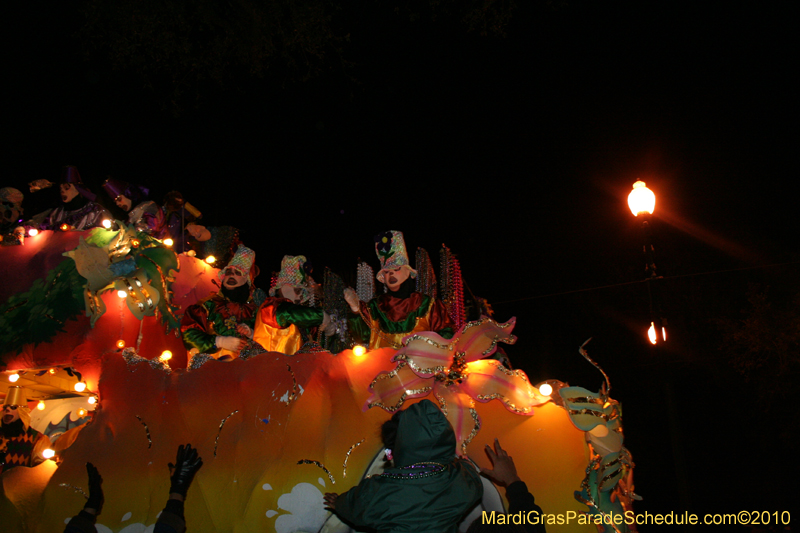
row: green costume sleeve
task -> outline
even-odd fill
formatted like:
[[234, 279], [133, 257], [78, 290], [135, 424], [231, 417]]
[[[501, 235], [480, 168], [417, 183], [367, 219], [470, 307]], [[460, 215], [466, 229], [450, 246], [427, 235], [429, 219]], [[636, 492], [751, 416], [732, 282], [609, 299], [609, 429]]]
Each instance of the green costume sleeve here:
[[348, 331], [354, 342], [362, 344], [368, 344], [371, 336], [371, 330], [369, 326], [359, 314], [350, 312], [348, 314], [347, 323]]
[[287, 302], [283, 302], [278, 305], [276, 313], [276, 321], [281, 328], [285, 328], [291, 325], [308, 328], [321, 325], [323, 320], [323, 309], [308, 307]]
[[216, 346], [216, 335], [211, 335], [197, 329], [190, 329], [183, 332], [183, 338], [184, 344], [188, 349], [195, 348], [201, 353], [213, 353], [219, 350]]

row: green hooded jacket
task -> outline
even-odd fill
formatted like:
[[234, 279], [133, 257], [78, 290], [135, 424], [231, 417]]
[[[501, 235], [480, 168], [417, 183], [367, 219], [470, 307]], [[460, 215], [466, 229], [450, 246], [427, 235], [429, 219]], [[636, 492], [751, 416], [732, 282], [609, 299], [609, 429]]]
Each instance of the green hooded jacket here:
[[438, 407], [427, 399], [408, 407], [400, 420], [394, 451], [395, 467], [387, 470], [382, 474], [365, 479], [357, 486], [339, 496], [336, 502], [336, 514], [354, 526], [374, 528], [380, 533], [400, 532], [435, 533], [456, 532], [459, 523], [465, 514], [481, 500], [483, 491], [479, 473], [467, 460], [455, 458], [456, 440], [452, 427]]

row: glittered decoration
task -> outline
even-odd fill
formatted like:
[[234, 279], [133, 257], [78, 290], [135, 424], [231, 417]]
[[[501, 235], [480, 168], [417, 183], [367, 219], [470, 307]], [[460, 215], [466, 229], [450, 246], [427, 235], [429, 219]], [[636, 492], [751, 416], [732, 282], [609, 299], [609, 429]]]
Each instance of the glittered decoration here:
[[440, 251], [441, 299], [447, 310], [448, 314], [455, 324], [458, 329], [466, 322], [466, 315], [464, 305], [464, 288], [459, 261], [449, 248], [443, 245]]
[[249, 339], [245, 339], [245, 347], [239, 352], [238, 359], [246, 360], [256, 356], [268, 352], [260, 344]]
[[365, 262], [360, 262], [357, 267], [357, 275], [356, 292], [360, 301], [364, 302], [368, 302], [375, 297], [375, 275], [373, 269]]
[[310, 294], [308, 284], [307, 274], [304, 268], [307, 261], [306, 257], [301, 255], [297, 256], [293, 256], [285, 255], [281, 262], [281, 269], [276, 279], [275, 284], [271, 287], [269, 292], [270, 296], [276, 296], [282, 287], [286, 285], [294, 287], [301, 287], [303, 291], [302, 301], [308, 301]]
[[[342, 278], [326, 267], [324, 272], [323, 285], [323, 309], [329, 315], [336, 330], [336, 335], [339, 343], [348, 346], [347, 340], [348, 336], [347, 319], [349, 306], [343, 296], [346, 286]], [[320, 337], [321, 344], [327, 348], [332, 350], [337, 347], [332, 345], [336, 339], [328, 338], [324, 338]]]
[[321, 346], [318, 342], [312, 340], [310, 341], [306, 341], [301, 347], [295, 354], [314, 354], [318, 353], [327, 352], [327, 350]]
[[221, 432], [226, 422], [230, 418], [235, 414], [239, 412], [238, 408], [232, 412], [223, 419], [220, 424], [218, 429], [218, 433], [215, 440], [213, 456], [216, 457], [217, 455], [217, 448], [219, 439], [221, 435]]
[[305, 459], [302, 459], [297, 462], [298, 465], [308, 464], [312, 464], [322, 469], [326, 473], [330, 480], [332, 484], [335, 484], [336, 482], [333, 476], [327, 468], [321, 463], [317, 461]]
[[[437, 286], [435, 273], [429, 256], [426, 250], [422, 248], [417, 248], [415, 263], [418, 273], [416, 280], [416, 291], [435, 299], [437, 296]], [[460, 327], [461, 323], [456, 325]]]
[[[228, 264], [227, 267], [235, 267], [241, 270], [246, 278], [248, 284], [252, 284], [251, 274], [251, 270], [255, 260], [255, 252], [251, 249], [239, 244], [234, 256]], [[221, 269], [218, 274], [219, 281], [222, 282], [224, 275], [224, 269]]]
[[288, 396], [287, 400], [287, 404], [291, 403], [297, 399], [299, 395], [299, 389], [294, 372], [292, 370], [288, 362], [286, 365], [287, 369], [291, 375], [292, 379], [292, 393]]
[[410, 264], [402, 232], [392, 230], [375, 235], [375, 250], [381, 265], [381, 269], [375, 277], [379, 282], [384, 283], [384, 270], [404, 267], [408, 269], [412, 278], [416, 278], [418, 272], [412, 268]]
[[191, 358], [187, 367], [188, 370], [195, 370], [201, 367], [207, 362], [211, 360], [216, 360], [212, 355], [203, 353], [195, 353]]
[[145, 358], [138, 355], [134, 347], [127, 347], [122, 350], [122, 356], [128, 366], [128, 370], [131, 372], [135, 372], [137, 364], [146, 363], [152, 368], [156, 370], [160, 370], [168, 374], [169, 374], [173, 371], [166, 362], [162, 361], [158, 358], [150, 359]]
[[87, 501], [89, 497], [83, 489], [83, 488], [71, 485], [72, 484], [64, 483], [60, 483], [58, 486], [65, 489], [66, 490], [71, 490], [82, 495]]
[[149, 428], [142, 418], [138, 415], [134, 415], [140, 422], [143, 426], [144, 426], [148, 442], [148, 448], [149, 450], [152, 446], [152, 441], [150, 432]]
[[347, 472], [347, 464], [351, 454], [354, 450], [356, 448], [362, 444], [366, 440], [362, 438], [360, 441], [350, 446], [350, 447], [346, 454], [343, 464], [343, 478], [346, 478]]

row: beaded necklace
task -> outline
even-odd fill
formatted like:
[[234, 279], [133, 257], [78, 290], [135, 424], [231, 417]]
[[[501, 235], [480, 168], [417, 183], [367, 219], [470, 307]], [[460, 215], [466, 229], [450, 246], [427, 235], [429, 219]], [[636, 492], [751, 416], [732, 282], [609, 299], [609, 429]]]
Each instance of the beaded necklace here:
[[392, 479], [412, 480], [430, 477], [442, 474], [447, 470], [448, 466], [440, 463], [432, 462], [419, 462], [400, 468], [398, 472], [385, 472], [374, 477], [384, 477]]

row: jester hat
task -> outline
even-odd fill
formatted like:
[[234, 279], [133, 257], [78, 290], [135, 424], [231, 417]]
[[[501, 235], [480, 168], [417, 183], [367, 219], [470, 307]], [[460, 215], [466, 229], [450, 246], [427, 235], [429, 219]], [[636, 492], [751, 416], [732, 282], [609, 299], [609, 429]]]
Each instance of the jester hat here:
[[310, 297], [309, 288], [310, 281], [313, 285], [313, 282], [308, 274], [308, 268], [310, 265], [305, 256], [293, 256], [285, 255], [281, 262], [281, 270], [277, 277], [275, 285], [269, 291], [270, 296], [275, 296], [285, 284], [295, 287], [301, 287], [303, 290], [303, 296], [302, 301], [305, 302]]
[[131, 184], [122, 180], [109, 176], [101, 186], [113, 201], [120, 196], [124, 196], [130, 200], [133, 206], [149, 195], [149, 189]]
[[[254, 250], [248, 248], [241, 244], [239, 244], [234, 256], [226, 267], [235, 267], [240, 269], [246, 277], [248, 285], [252, 286], [252, 282], [257, 272], [257, 268], [254, 268], [255, 254]], [[225, 269], [223, 268], [218, 272], [218, 277], [221, 283], [224, 276], [223, 273]]]
[[72, 184], [78, 190], [79, 194], [90, 201], [95, 201], [97, 195], [93, 193], [85, 186], [79, 173], [77, 167], [69, 165], [64, 167], [60, 184]]
[[13, 386], [8, 388], [5, 398], [3, 402], [3, 406], [9, 405], [12, 406], [17, 406], [19, 416], [24, 428], [26, 431], [30, 425], [31, 414], [27, 404], [27, 400], [23, 388], [18, 386]]
[[380, 233], [374, 237], [376, 253], [381, 264], [381, 268], [375, 278], [380, 282], [384, 284], [384, 275], [385, 271], [401, 267], [407, 269], [410, 273], [410, 278], [416, 278], [418, 272], [412, 268], [410, 264], [402, 232], [392, 230], [386, 232]]

